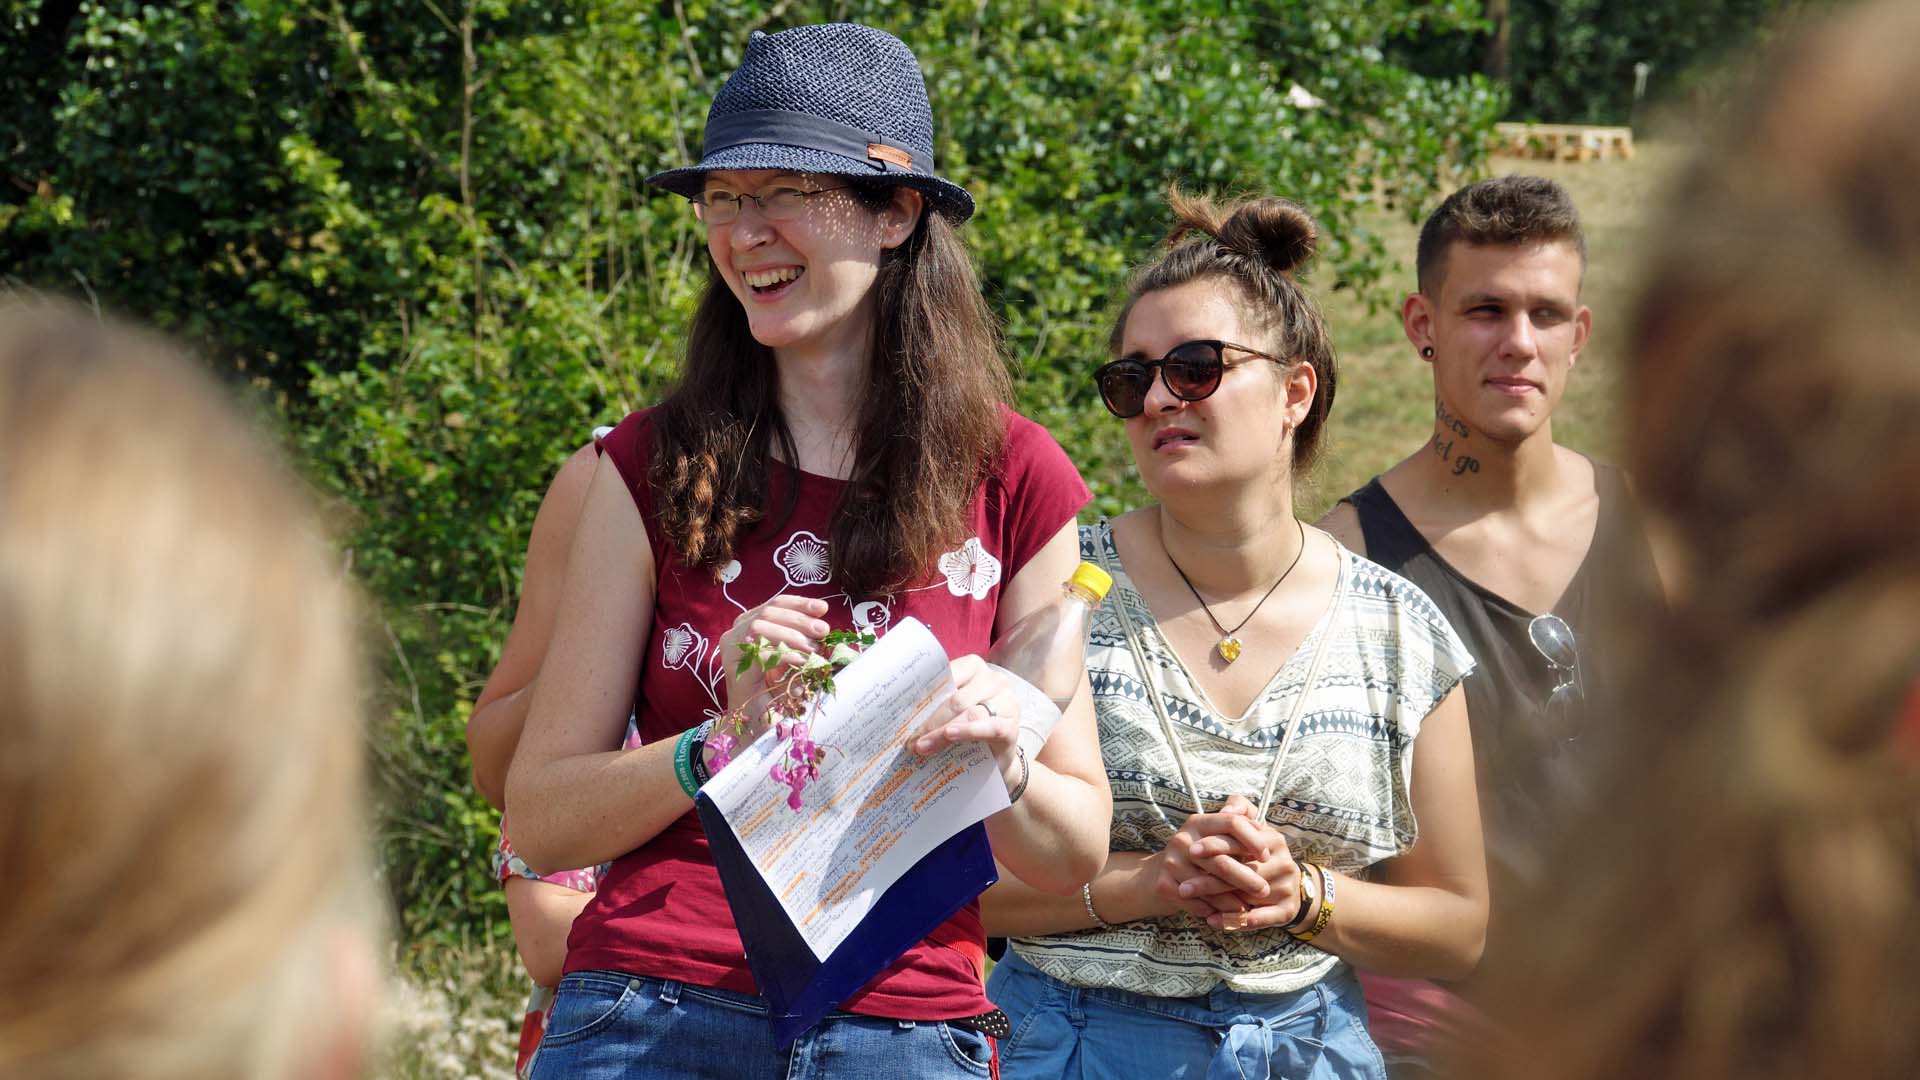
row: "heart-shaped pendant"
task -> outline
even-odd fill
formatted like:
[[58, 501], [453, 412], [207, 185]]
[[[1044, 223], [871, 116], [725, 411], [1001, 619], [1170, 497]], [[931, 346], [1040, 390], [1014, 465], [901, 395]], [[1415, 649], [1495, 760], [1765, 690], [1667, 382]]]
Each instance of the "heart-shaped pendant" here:
[[1216, 647], [1218, 653], [1226, 664], [1230, 664], [1237, 660], [1242, 650], [1242, 644], [1238, 638], [1233, 636], [1229, 636], [1220, 640]]

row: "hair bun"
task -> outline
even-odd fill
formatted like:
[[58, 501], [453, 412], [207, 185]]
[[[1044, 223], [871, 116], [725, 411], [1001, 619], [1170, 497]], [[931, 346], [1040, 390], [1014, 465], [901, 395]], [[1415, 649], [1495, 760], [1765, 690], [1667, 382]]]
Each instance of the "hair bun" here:
[[1287, 199], [1269, 196], [1223, 207], [1207, 196], [1183, 192], [1176, 183], [1168, 188], [1167, 198], [1175, 220], [1165, 241], [1170, 249], [1197, 233], [1204, 234], [1229, 251], [1260, 262], [1278, 273], [1292, 273], [1311, 259], [1317, 250], [1317, 223], [1305, 208]]
[[1309, 212], [1298, 204], [1278, 197], [1264, 197], [1249, 202], [1234, 209], [1215, 235], [1223, 246], [1259, 260], [1278, 272], [1292, 273], [1309, 261], [1317, 251], [1317, 224]]

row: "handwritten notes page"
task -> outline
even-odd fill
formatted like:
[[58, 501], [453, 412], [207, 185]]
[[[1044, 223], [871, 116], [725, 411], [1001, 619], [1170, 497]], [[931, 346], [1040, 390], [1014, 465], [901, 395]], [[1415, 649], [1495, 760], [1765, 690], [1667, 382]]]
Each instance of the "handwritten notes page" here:
[[702, 789], [723, 814], [741, 845], [815, 955], [823, 961], [847, 937], [890, 885], [935, 847], [962, 829], [1009, 805], [1006, 788], [990, 753], [979, 743], [963, 743], [920, 759], [907, 746], [953, 689], [947, 653], [922, 622], [906, 618], [835, 677], [836, 691], [816, 699], [812, 738], [828, 750], [817, 780], [806, 788], [801, 811], [787, 806], [788, 787], [770, 780], [767, 772], [785, 748], [770, 737], [757, 740]]

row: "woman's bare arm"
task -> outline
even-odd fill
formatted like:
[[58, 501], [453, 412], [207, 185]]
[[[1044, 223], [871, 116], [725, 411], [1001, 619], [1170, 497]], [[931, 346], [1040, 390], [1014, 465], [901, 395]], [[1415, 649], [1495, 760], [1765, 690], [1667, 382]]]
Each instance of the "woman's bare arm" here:
[[547, 651], [577, 522], [598, 457], [591, 443], [572, 454], [553, 479], [537, 513], [528, 545], [518, 606], [500, 658], [475, 702], [466, 730], [474, 786], [495, 809], [504, 808], [506, 775], [524, 725], [533, 684]]
[[692, 806], [674, 776], [672, 739], [618, 751], [638, 681], [638, 661], [649, 634], [655, 596], [655, 568], [644, 522], [615, 466], [603, 457], [596, 466], [578, 524], [551, 639], [506, 782], [516, 849], [528, 864], [543, 871], [594, 865], [630, 852], [655, 836]]
[[[1079, 691], [1039, 753], [1029, 764], [1028, 786], [1017, 804], [987, 819], [988, 832], [997, 860], [1022, 880], [1043, 891], [1056, 894], [1077, 894], [1081, 884], [1094, 876], [1106, 862], [1112, 798], [1099, 748], [1089, 687], [1083, 673]], [[1033, 556], [1003, 589], [995, 624], [1002, 633], [1028, 614], [1055, 599], [1079, 562], [1077, 528], [1071, 521]]]

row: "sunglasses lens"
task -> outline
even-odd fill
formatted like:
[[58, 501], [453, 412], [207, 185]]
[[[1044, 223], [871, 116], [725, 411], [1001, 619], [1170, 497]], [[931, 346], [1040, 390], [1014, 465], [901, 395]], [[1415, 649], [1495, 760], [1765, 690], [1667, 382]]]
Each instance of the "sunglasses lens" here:
[[1169, 354], [1163, 364], [1164, 377], [1170, 390], [1183, 400], [1196, 401], [1207, 397], [1217, 389], [1223, 372], [1223, 362], [1219, 350], [1208, 344], [1194, 342], [1182, 345]]
[[1556, 736], [1566, 742], [1579, 738], [1581, 731], [1580, 717], [1581, 711], [1581, 698], [1575, 686], [1569, 682], [1556, 687], [1548, 698], [1544, 712], [1548, 729]]
[[1577, 653], [1573, 633], [1564, 620], [1555, 615], [1549, 614], [1535, 617], [1528, 626], [1529, 636], [1535, 648], [1553, 665], [1559, 668], [1570, 669], [1576, 667]]
[[1143, 411], [1145, 398], [1153, 375], [1152, 369], [1136, 362], [1123, 362], [1103, 367], [1097, 378], [1097, 384], [1104, 403], [1111, 412], [1123, 419], [1138, 415]]

